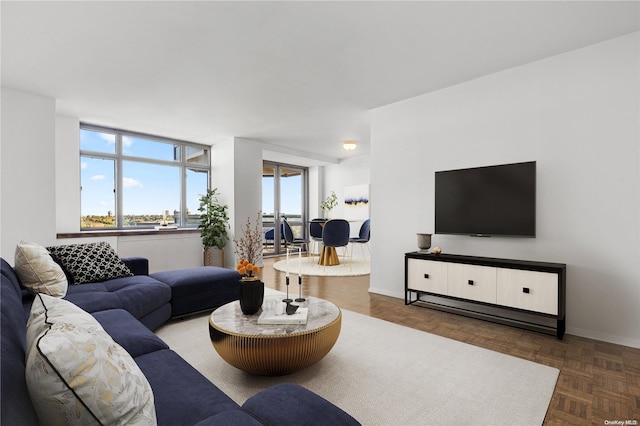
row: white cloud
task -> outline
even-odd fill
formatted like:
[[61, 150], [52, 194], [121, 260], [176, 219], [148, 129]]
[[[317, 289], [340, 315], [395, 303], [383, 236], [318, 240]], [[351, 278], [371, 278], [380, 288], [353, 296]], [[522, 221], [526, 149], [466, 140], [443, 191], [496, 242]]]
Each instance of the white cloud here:
[[125, 188], [134, 187], [136, 186], [143, 187], [142, 183], [137, 180], [133, 178], [123, 177], [123, 185]]
[[131, 137], [125, 136], [122, 139], [122, 144], [124, 153], [126, 154], [130, 154], [131, 152], [129, 148], [133, 145], [134, 142]]
[[92, 180], [103, 180], [105, 179], [105, 175], [95, 175], [90, 178]]
[[111, 134], [102, 133], [98, 133], [98, 135], [110, 145], [116, 144], [115, 143], [115, 136]]
[[81, 169], [83, 170], [87, 168], [88, 167], [88, 163], [86, 162], [81, 162]]

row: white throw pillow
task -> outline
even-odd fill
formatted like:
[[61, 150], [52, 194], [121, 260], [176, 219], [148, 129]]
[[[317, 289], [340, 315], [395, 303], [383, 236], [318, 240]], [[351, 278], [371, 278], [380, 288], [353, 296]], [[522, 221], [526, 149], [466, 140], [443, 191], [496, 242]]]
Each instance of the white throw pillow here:
[[87, 425], [91, 424], [128, 425], [156, 425], [156, 415], [152, 390], [146, 378], [131, 356], [111, 338], [91, 315], [69, 302], [39, 293], [33, 303], [28, 323], [27, 342], [26, 380], [30, 396], [41, 424], [52, 424]]
[[23, 286], [30, 290], [33, 293], [42, 293], [57, 297], [65, 297], [68, 287], [68, 282], [63, 270], [53, 259], [48, 251], [43, 247], [35, 243], [22, 241], [16, 247], [14, 263], [14, 268]]

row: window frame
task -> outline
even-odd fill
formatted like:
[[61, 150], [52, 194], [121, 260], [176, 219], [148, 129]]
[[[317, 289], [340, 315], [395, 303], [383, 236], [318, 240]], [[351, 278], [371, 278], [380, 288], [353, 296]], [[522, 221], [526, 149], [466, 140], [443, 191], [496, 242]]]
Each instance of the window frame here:
[[[197, 229], [197, 224], [188, 225], [187, 204], [187, 171], [194, 170], [206, 173], [207, 190], [211, 188], [211, 146], [171, 138], [90, 124], [81, 122], [79, 127], [80, 133], [84, 130], [115, 135], [115, 148], [114, 153], [87, 150], [79, 148], [80, 165], [83, 157], [114, 161], [114, 181], [115, 214], [116, 222], [114, 227], [99, 228], [106, 230], [132, 230], [136, 229], [145, 230], [153, 229], [153, 225], [132, 227], [124, 225], [123, 196], [124, 198], [123, 167], [123, 162], [134, 162], [165, 166], [175, 167], [179, 168], [180, 206], [179, 222], [175, 224], [181, 229]], [[164, 160], [128, 155], [123, 152], [123, 141], [125, 137], [130, 137], [142, 139], [149, 141], [174, 145], [174, 150], [179, 147], [179, 160]], [[187, 158], [187, 147], [198, 149], [206, 152], [206, 164], [190, 163]], [[80, 230], [88, 232], [96, 231], [98, 228], [82, 227], [82, 202], [81, 200], [80, 213]], [[80, 196], [82, 200], [82, 177], [80, 176]]]
[[[283, 169], [287, 169], [300, 172], [301, 182], [301, 214], [299, 220], [292, 220], [288, 219], [289, 224], [291, 225], [295, 234], [300, 227], [300, 237], [307, 239], [309, 235], [309, 227], [307, 226], [309, 219], [309, 167], [267, 160], [262, 160], [263, 174], [263, 181], [265, 168], [272, 168], [274, 173], [273, 192], [274, 190], [274, 216], [272, 221], [264, 222], [264, 215], [262, 226], [266, 229], [274, 228], [274, 241], [273, 250], [265, 253], [265, 256], [277, 256], [285, 253], [281, 244], [281, 239], [285, 237], [280, 234], [280, 226], [283, 218], [287, 219], [286, 212], [282, 212], [282, 196], [281, 185], [283, 177], [281, 173]], [[263, 194], [263, 203], [264, 201], [264, 192]]]

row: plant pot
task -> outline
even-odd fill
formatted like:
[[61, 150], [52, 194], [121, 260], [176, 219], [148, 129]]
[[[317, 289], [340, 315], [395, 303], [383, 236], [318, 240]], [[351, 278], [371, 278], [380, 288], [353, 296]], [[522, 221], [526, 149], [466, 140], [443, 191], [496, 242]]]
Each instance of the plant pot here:
[[242, 312], [246, 315], [252, 315], [258, 312], [263, 303], [264, 295], [264, 283], [257, 278], [253, 279], [242, 279], [239, 284], [240, 286], [240, 294], [239, 301]]
[[203, 262], [204, 266], [213, 266], [224, 267], [225, 259], [224, 254], [224, 250], [216, 247], [207, 247], [203, 253]]

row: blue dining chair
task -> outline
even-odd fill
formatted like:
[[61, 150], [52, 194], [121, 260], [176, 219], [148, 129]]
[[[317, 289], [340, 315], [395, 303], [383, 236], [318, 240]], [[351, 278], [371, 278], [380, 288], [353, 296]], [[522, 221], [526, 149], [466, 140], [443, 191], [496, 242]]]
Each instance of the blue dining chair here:
[[[339, 247], [343, 247], [343, 258], [345, 260], [348, 243], [349, 245], [350, 227], [349, 222], [343, 219], [334, 219], [327, 221], [324, 225], [322, 235], [322, 241], [324, 246], [337, 248]], [[351, 261], [350, 266], [351, 268]]]
[[321, 218], [315, 218], [309, 222], [310, 245], [309, 252], [315, 255], [316, 247], [322, 242], [322, 238], [323, 226], [327, 219]]
[[366, 246], [369, 253], [369, 260], [371, 256], [369, 244], [370, 238], [370, 219], [366, 219], [363, 223], [360, 228], [358, 237], [351, 237], [349, 240], [350, 243], [352, 243], [351, 248], [351, 252], [350, 256], [352, 259], [353, 251], [353, 246], [356, 244], [360, 244], [362, 249], [363, 258], [367, 259], [366, 258], [364, 250], [364, 246]]
[[294, 237], [292, 229], [286, 219], [283, 219], [282, 223], [284, 230], [283, 234], [286, 246], [290, 245], [294, 246], [300, 246], [300, 248], [304, 247], [308, 251], [309, 240], [302, 238], [298, 238]]
[[[271, 228], [266, 232], [264, 236], [265, 242], [265, 246], [268, 247], [271, 245], [275, 245], [275, 228]], [[284, 243], [283, 234], [284, 236], [284, 229], [282, 223], [280, 227], [280, 232], [281, 244]]]

